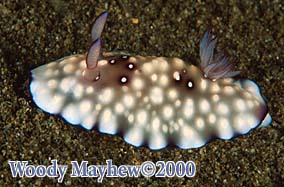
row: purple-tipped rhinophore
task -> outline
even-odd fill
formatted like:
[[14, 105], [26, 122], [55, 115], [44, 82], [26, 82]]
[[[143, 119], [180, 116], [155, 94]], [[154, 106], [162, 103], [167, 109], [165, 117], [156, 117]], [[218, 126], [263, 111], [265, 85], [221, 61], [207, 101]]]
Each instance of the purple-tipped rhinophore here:
[[88, 52], [86, 59], [87, 68], [89, 69], [93, 69], [96, 68], [99, 58], [101, 54], [101, 41], [102, 40], [98, 39], [94, 41], [91, 45]]
[[214, 79], [226, 78], [235, 76], [241, 72], [239, 71], [233, 71], [234, 65], [234, 64], [229, 62], [227, 57], [224, 54], [220, 53], [216, 55], [218, 56], [214, 58], [214, 49], [216, 45], [217, 41], [216, 37], [212, 39], [212, 37], [209, 31], [207, 31], [202, 39], [200, 43], [200, 53], [201, 63], [200, 65], [201, 69], [207, 78]]
[[104, 12], [97, 17], [92, 27], [91, 33], [92, 39], [92, 41], [94, 41], [98, 39], [99, 38], [100, 38], [102, 32], [107, 19], [108, 13], [106, 10], [105, 12]]

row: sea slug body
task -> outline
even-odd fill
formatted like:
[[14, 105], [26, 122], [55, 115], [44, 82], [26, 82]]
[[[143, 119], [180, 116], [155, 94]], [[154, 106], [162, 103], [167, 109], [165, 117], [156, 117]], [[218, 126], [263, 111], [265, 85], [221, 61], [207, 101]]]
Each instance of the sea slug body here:
[[168, 58], [164, 57], [119, 55], [111, 52], [103, 52], [101, 48], [102, 44], [100, 37], [104, 27], [108, 13], [104, 12], [96, 20], [92, 28], [92, 43], [87, 54], [69, 56], [39, 67], [32, 70], [32, 80], [30, 84], [30, 90], [35, 104], [43, 110], [52, 114], [60, 114], [65, 120], [74, 125], [79, 125], [89, 130], [95, 127], [102, 133], [115, 134], [121, 133], [125, 141], [135, 146], [145, 145], [154, 150], [161, 149], [169, 145], [174, 145], [186, 149], [201, 147], [214, 138], [229, 139], [239, 135], [245, 134], [257, 127], [267, 126], [271, 121], [267, 106], [258, 86], [253, 81], [246, 79], [233, 79], [240, 72], [232, 71], [234, 64], [230, 63], [225, 55], [221, 54], [213, 55], [217, 39], [211, 37], [210, 32], [206, 32], [200, 43], [200, 54], [201, 62], [199, 67], [193, 65], [178, 58]]

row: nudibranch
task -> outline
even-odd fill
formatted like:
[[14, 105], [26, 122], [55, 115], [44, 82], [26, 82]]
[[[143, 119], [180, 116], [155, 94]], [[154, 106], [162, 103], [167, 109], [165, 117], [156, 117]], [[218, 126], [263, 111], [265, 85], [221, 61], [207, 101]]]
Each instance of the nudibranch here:
[[101, 36], [107, 17], [108, 13], [104, 11], [95, 21], [91, 31], [92, 43], [86, 54], [69, 56], [39, 67], [32, 70], [32, 80], [30, 84], [30, 91], [35, 104], [46, 112], [53, 114], [59, 114], [68, 122], [74, 125], [79, 125], [89, 130], [95, 127], [99, 132], [111, 134], [121, 134], [125, 141], [135, 146], [145, 145], [154, 150], [161, 149], [170, 145], [178, 146], [183, 149], [189, 149], [203, 146], [211, 140], [216, 138], [225, 139], [230, 139], [239, 135], [245, 134], [257, 127], [263, 127], [269, 125], [272, 119], [268, 113], [268, 108], [258, 86], [251, 80], [234, 78], [239, 72], [233, 70], [234, 64], [230, 63], [225, 55], [221, 53], [214, 56], [214, 49], [218, 38], [213, 38], [210, 32], [206, 32], [200, 43], [200, 54], [201, 62], [199, 67], [193, 65], [178, 58], [171, 58], [151, 56], [134, 56], [110, 52], [102, 52], [102, 45]]

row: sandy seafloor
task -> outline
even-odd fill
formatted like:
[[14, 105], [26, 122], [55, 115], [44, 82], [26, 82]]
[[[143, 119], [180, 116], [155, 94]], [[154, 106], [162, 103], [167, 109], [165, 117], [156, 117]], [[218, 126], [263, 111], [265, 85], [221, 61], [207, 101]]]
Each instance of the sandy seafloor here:
[[[279, 186], [284, 183], [284, 47], [284, 4], [280, 1], [258, 1], [252, 2], [230, 0], [226, 1], [217, 0], [213, 2], [193, 1], [109, 1], [85, 1], [81, 0], [71, 1], [56, 0], [44, 1], [4, 1], [0, 3], [1, 42], [0, 57], [1, 66], [0, 145], [0, 186], [136, 186]], [[106, 9], [110, 13], [103, 35], [104, 47], [105, 51], [123, 50], [134, 54], [179, 57], [192, 63], [199, 64], [199, 40], [208, 27], [213, 29], [213, 33], [219, 36], [219, 49], [225, 48], [237, 63], [237, 68], [242, 71], [241, 76], [249, 78], [257, 82], [260, 86], [269, 106], [269, 111], [273, 119], [271, 126], [263, 129], [257, 129], [246, 135], [229, 141], [217, 140], [212, 142], [201, 148], [192, 150], [182, 150], [178, 148], [166, 148], [160, 151], [152, 151], [144, 147], [136, 148], [126, 143], [121, 137], [102, 134], [94, 130], [88, 131], [78, 127], [70, 125], [59, 116], [51, 115], [40, 110], [33, 102], [29, 91], [30, 75], [30, 70], [38, 66], [71, 54], [84, 53], [89, 45], [91, 24], [95, 16]], [[85, 160], [92, 164], [105, 164], [105, 159], [113, 159], [113, 164], [140, 164], [148, 160], [153, 161], [162, 160], [166, 161], [191, 160], [196, 163], [196, 175], [192, 178], [154, 178], [104, 178], [103, 183], [98, 185], [96, 178], [70, 178], [70, 162], [74, 160], [81, 161]], [[68, 164], [69, 168], [63, 182], [59, 185], [56, 178], [12, 178], [8, 162], [10, 160], [27, 160], [31, 164], [48, 166], [51, 159], [57, 159], [60, 164]], [[126, 17], [126, 10], [130, 13], [130, 17]], [[138, 18], [138, 23], [130, 18]]]

